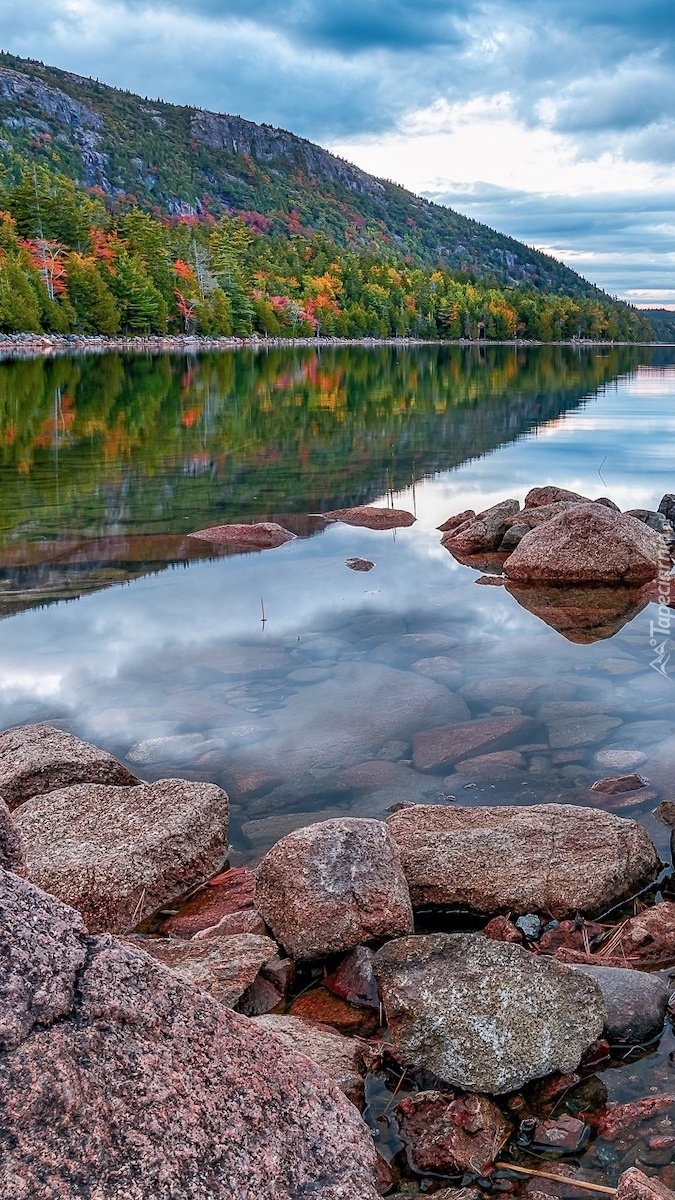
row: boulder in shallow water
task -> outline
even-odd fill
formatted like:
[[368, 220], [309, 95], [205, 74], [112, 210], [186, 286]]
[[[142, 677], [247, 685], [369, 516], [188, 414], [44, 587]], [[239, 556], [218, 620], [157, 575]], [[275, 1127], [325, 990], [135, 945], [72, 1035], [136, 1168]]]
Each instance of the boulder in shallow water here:
[[276, 938], [294, 959], [315, 959], [350, 950], [360, 944], [413, 931], [413, 920], [407, 884], [401, 866], [398, 850], [384, 824], [373, 819], [340, 818], [307, 826], [284, 837], [264, 856], [256, 872], [255, 905]]
[[252, 524], [229, 524], [206, 528], [189, 534], [188, 537], [222, 546], [227, 546], [241, 550], [260, 550], [279, 547], [297, 536], [275, 522], [260, 522]]
[[662, 863], [647, 833], [636, 823], [599, 810], [572, 805], [549, 804], [529, 806], [468, 807], [433, 805], [420, 805], [398, 811], [389, 818], [386, 825], [399, 850], [414, 907], [436, 905], [468, 907], [480, 913], [546, 913], [558, 917], [600, 913], [657, 877]]
[[402, 938], [389, 942], [376, 953], [374, 963], [395, 1054], [401, 1063], [432, 1071], [440, 1080], [466, 1090], [490, 1094], [506, 1093], [553, 1072], [576, 1069], [585, 1050], [600, 1036], [606, 1018], [601, 992], [596, 982], [550, 960], [541, 958], [516, 945], [492, 941], [476, 934], [440, 934]]
[[527, 494], [524, 501], [524, 508], [529, 509], [561, 502], [580, 502], [591, 503], [589, 499], [574, 491], [553, 485], [547, 485], [539, 487], [533, 487]]
[[0, 795], [11, 810], [30, 798], [72, 785], [86, 782], [113, 785], [132, 786], [139, 783], [138, 778], [107, 752], [59, 729], [42, 723], [15, 727], [0, 734]]
[[503, 565], [507, 577], [517, 582], [559, 584], [621, 584], [627, 586], [638, 586], [656, 577], [661, 560], [667, 549], [661, 536], [633, 518], [612, 511], [603, 506], [591, 503], [577, 504], [527, 534]]
[[516, 499], [507, 499], [477, 514], [475, 518], [444, 533], [440, 543], [454, 554], [473, 555], [497, 550], [506, 532], [508, 519], [519, 513], [520, 505]]
[[30, 880], [80, 910], [90, 931], [128, 932], [164, 906], [210, 876], [221, 866], [228, 847], [228, 797], [215, 785], [170, 779], [132, 787], [115, 787], [98, 784], [80, 784], [28, 800], [15, 815], [24, 844]]
[[0, 1169], [0, 1192], [4, 1200], [44, 1197], [47, 1179], [50, 1195], [96, 1200], [104, 1194], [134, 1200], [180, 1196], [182, 1200], [236, 1200], [249, 1195], [259, 1200], [292, 1200], [301, 1193], [321, 1195], [322, 1200], [377, 1200], [374, 1147], [369, 1133], [355, 1109], [321, 1069], [246, 1018], [229, 1011], [147, 956], [108, 937], [86, 937], [79, 914], [9, 873], [0, 871], [0, 945], [4, 966], [0, 979], [0, 1100], [5, 1144]]
[[416, 518], [409, 511], [392, 508], [384, 508], [373, 506], [355, 506], [357, 507], [334, 510], [322, 514], [324, 519], [330, 521], [337, 521], [351, 526], [368, 528], [374, 530], [386, 530], [410, 526], [415, 522]]

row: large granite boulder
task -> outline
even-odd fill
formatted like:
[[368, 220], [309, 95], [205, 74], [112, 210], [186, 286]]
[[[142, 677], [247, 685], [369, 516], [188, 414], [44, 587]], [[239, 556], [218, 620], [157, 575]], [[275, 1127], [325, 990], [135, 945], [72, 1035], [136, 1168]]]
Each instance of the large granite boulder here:
[[506, 1093], [555, 1071], [574, 1071], [587, 1047], [600, 1036], [606, 1017], [600, 989], [594, 981], [549, 959], [542, 958], [516, 945], [493, 941], [476, 934], [438, 934], [403, 938], [389, 942], [375, 954], [374, 964], [395, 1054], [401, 1063], [430, 1070], [441, 1080], [464, 1090], [490, 1094]]
[[539, 912], [558, 917], [598, 914], [656, 877], [662, 864], [648, 834], [635, 822], [599, 810], [573, 805], [548, 804], [529, 806], [471, 807], [421, 805], [399, 810], [387, 820], [388, 829], [401, 854], [401, 860], [414, 907], [436, 905], [468, 907], [480, 913], [513, 912], [521, 914]]
[[80, 784], [25, 801], [14, 817], [24, 844], [30, 880], [80, 910], [90, 931], [123, 933], [131, 930], [161, 908], [215, 873], [222, 864], [228, 845], [228, 797], [215, 785], [178, 780], [161, 780], [153, 784], [132, 787]]
[[600, 504], [576, 504], [525, 535], [504, 564], [504, 571], [508, 578], [517, 582], [558, 584], [565, 583], [621, 584], [628, 586], [644, 584], [658, 575], [660, 561], [667, 549], [660, 535], [632, 517], [616, 513]]
[[0, 798], [0, 867], [13, 871], [18, 875], [25, 876], [27, 872], [24, 849], [20, 834], [16, 825], [12, 819], [8, 807], [4, 801]]
[[293, 958], [307, 960], [347, 951], [362, 943], [411, 932], [414, 926], [409, 894], [398, 851], [384, 824], [376, 820], [353, 818], [337, 818], [302, 828], [281, 839], [263, 858], [257, 870], [255, 904], [276, 938]]
[[560, 502], [591, 503], [590, 499], [574, 491], [553, 485], [545, 485], [529, 489], [524, 501], [524, 509], [528, 510], [534, 508], [546, 506]]
[[85, 1200], [124, 1196], [126, 1200], [242, 1200], [294, 1200], [299, 1195], [321, 1195], [322, 1200], [376, 1200], [374, 1146], [356, 1110], [320, 1068], [244, 1017], [234, 1014], [151, 959], [109, 937], [86, 937], [79, 914], [11, 874], [0, 870], [0, 1087], [3, 1141], [0, 1188], [3, 1200], [76, 1196]]
[[12, 728], [0, 734], [0, 795], [11, 810], [30, 798], [75, 784], [87, 782], [112, 785], [131, 786], [139, 783], [139, 779], [110, 754], [68, 733], [45, 724], [32, 724]]

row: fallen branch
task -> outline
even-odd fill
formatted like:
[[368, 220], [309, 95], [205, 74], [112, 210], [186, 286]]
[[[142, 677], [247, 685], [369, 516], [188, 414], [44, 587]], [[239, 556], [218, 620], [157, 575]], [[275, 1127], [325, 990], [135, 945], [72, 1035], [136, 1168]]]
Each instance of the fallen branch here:
[[532, 1177], [549, 1179], [556, 1182], [568, 1184], [575, 1187], [608, 1195], [615, 1195], [618, 1189], [579, 1180], [573, 1177], [533, 1170], [505, 1162], [496, 1162], [495, 1167]]

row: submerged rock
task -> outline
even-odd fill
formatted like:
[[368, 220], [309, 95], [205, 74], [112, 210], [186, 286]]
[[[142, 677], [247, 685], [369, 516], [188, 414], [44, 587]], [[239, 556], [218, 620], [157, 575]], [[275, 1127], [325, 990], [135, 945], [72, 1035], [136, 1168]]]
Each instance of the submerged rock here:
[[399, 850], [414, 907], [437, 905], [467, 906], [478, 912], [546, 913], [558, 917], [601, 912], [656, 877], [662, 864], [648, 834], [635, 822], [599, 810], [572, 805], [473, 807], [421, 805], [396, 811], [386, 822], [390, 833]]
[[661, 558], [666, 550], [661, 536], [634, 519], [594, 504], [577, 504], [526, 535], [503, 566], [507, 577], [518, 582], [541, 583], [581, 583], [641, 585], [657, 576]]
[[295, 534], [273, 522], [262, 522], [251, 524], [229, 524], [207, 528], [190, 533], [188, 537], [212, 543], [216, 545], [223, 545], [245, 550], [259, 550], [278, 547], [295, 538]]
[[454, 765], [462, 760], [485, 755], [495, 751], [506, 749], [527, 739], [536, 727], [530, 718], [519, 715], [487, 718], [418, 732], [413, 736], [413, 763], [418, 771], [434, 771]]
[[81, 784], [30, 799], [17, 811], [16, 820], [25, 848], [29, 879], [80, 911], [90, 931], [129, 932], [155, 912], [213, 874], [221, 865], [228, 846], [228, 797], [215, 785], [176, 780], [162, 780], [151, 785], [116, 787], [99, 784]]
[[415, 522], [416, 518], [410, 512], [393, 508], [383, 508], [372, 506], [355, 506], [357, 507], [334, 510], [322, 514], [325, 520], [338, 521], [356, 527], [364, 527], [376, 530], [385, 530], [409, 526]]
[[139, 784], [139, 779], [110, 754], [68, 733], [45, 724], [32, 724], [12, 728], [0, 734], [0, 795], [11, 810], [30, 798], [76, 784], [88, 782], [124, 786], [133, 786]]
[[0, 871], [0, 948], [5, 966], [0, 977], [0, 1094], [4, 1143], [0, 1172], [0, 1192], [4, 1200], [46, 1196], [45, 1180], [53, 1197], [114, 1195], [130, 1200], [178, 1196], [183, 1200], [238, 1200], [246, 1194], [258, 1200], [292, 1200], [302, 1191], [330, 1200], [377, 1200], [373, 1140], [353, 1107], [322, 1070], [247, 1019], [231, 1012], [145, 955], [108, 937], [86, 937], [79, 914], [13, 875]]
[[350, 950], [359, 944], [412, 931], [413, 920], [409, 894], [398, 851], [384, 824], [374, 820], [354, 818], [342, 818], [311, 825], [290, 834], [279, 842], [265, 855], [256, 872], [255, 904], [277, 939], [294, 959], [313, 959]]
[[476, 934], [441, 934], [396, 939], [377, 952], [374, 963], [395, 1052], [402, 1064], [423, 1067], [443, 1081], [466, 1090], [494, 1094], [505, 1093], [552, 1072], [573, 1070], [590, 1044], [601, 1035], [605, 1016], [600, 988], [592, 980], [515, 945], [495, 942]]
[[642, 776], [635, 774], [608, 777], [595, 781], [591, 786], [591, 791], [608, 795], [612, 795], [636, 791], [646, 787], [646, 781]]
[[483, 1176], [489, 1173], [499, 1152], [510, 1138], [512, 1127], [495, 1103], [484, 1096], [469, 1094], [454, 1098], [437, 1091], [423, 1091], [400, 1101], [396, 1109], [401, 1134], [408, 1146], [409, 1159], [418, 1172], [430, 1171], [448, 1175], [462, 1175], [466, 1173]]

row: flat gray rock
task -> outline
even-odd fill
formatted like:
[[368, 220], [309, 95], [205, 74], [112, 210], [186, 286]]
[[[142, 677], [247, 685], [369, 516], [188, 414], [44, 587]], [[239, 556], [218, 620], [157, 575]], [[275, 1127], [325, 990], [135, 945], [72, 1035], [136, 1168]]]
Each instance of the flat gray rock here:
[[289, 955], [296, 959], [315, 959], [351, 950], [359, 944], [412, 931], [414, 927], [410, 898], [397, 847], [382, 822], [367, 819], [340, 818], [308, 826], [291, 833], [275, 845], [262, 860], [256, 872], [255, 907]]
[[12, 728], [0, 734], [0, 795], [11, 810], [33, 797], [75, 784], [87, 782], [127, 786], [138, 784], [138, 778], [107, 752], [59, 729], [43, 724], [33, 724]]
[[387, 828], [399, 848], [414, 907], [433, 905], [467, 906], [480, 913], [513, 912], [517, 914], [544, 913], [560, 918], [581, 913], [595, 916], [656, 877], [662, 864], [648, 834], [635, 822], [596, 809], [572, 805], [547, 804], [528, 806], [466, 807], [424, 804], [399, 810], [388, 819]]
[[14, 817], [25, 847], [29, 879], [80, 911], [90, 931], [129, 932], [156, 911], [217, 872], [223, 861], [228, 847], [228, 797], [215, 785], [178, 780], [161, 780], [153, 784], [126, 788], [84, 783], [26, 801]]
[[3, 1135], [0, 1188], [3, 1200], [25, 1200], [29, 1197], [123, 1197], [127, 1200], [176, 1197], [185, 1200], [292, 1200], [301, 1195], [321, 1196], [322, 1200], [376, 1200], [374, 1147], [369, 1133], [354, 1107], [320, 1067], [244, 1017], [230, 1011], [150, 958], [110, 937], [85, 937], [79, 915], [15, 876], [0, 870], [0, 946], [4, 955], [0, 983], [0, 1106]]
[[478, 934], [438, 934], [397, 939], [388, 943], [374, 955], [374, 966], [396, 1055], [403, 1064], [431, 1070], [442, 1081], [465, 1090], [491, 1094], [506, 1093], [555, 1071], [566, 1072], [576, 1069], [586, 1048], [601, 1035], [606, 1017], [600, 988], [594, 981], [552, 960], [537, 956], [516, 945], [492, 941]]

